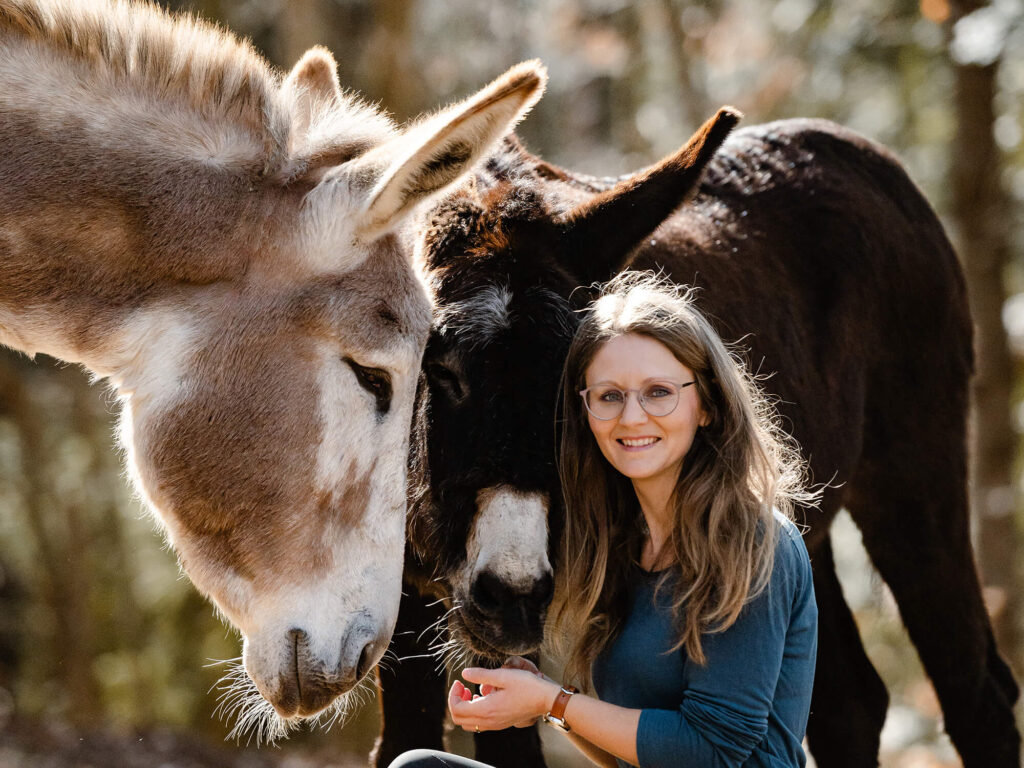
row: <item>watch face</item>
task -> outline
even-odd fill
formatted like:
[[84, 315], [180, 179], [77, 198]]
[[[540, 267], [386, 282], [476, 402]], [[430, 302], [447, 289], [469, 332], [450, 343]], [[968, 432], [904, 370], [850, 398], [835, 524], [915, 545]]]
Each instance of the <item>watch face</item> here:
[[570, 732], [570, 728], [564, 719], [560, 719], [548, 714], [543, 717], [543, 718], [548, 724], [565, 733]]

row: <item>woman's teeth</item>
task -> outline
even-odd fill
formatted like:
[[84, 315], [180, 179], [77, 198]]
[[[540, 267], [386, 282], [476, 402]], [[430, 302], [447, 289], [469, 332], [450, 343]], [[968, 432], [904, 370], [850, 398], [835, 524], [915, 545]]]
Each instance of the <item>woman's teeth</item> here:
[[620, 439], [619, 442], [627, 447], [641, 447], [653, 444], [661, 438], [653, 437], [645, 437], [647, 438], [633, 439]]

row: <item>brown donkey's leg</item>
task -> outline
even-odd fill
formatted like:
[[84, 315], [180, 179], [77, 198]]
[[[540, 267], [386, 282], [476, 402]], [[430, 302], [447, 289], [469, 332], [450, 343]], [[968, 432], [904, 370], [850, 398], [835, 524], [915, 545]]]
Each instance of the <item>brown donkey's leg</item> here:
[[437, 660], [427, 649], [429, 631], [420, 640], [420, 635], [443, 616], [443, 609], [433, 599], [421, 597], [414, 587], [404, 583], [397, 624], [386, 662], [377, 668], [382, 724], [382, 732], [371, 755], [371, 763], [379, 768], [385, 768], [399, 755], [408, 750], [420, 748], [443, 750], [443, 732], [447, 695], [445, 675], [436, 669]]
[[878, 763], [879, 739], [889, 703], [887, 690], [865, 653], [852, 615], [844, 599], [835, 570], [830, 540], [826, 537], [812, 553], [815, 591], [819, 610], [819, 643], [812, 702], [807, 734], [810, 751], [819, 768], [875, 768]]
[[964, 415], [966, 399], [947, 390], [942, 402], [929, 402], [924, 387], [902, 402], [893, 402], [865, 440], [864, 458], [851, 484], [849, 502], [850, 513], [863, 532], [865, 547], [894, 596], [910, 636], [933, 683], [942, 707], [946, 729], [967, 768], [1020, 768], [1020, 740], [1012, 711], [1019, 689], [996, 649], [977, 578], [968, 525]]

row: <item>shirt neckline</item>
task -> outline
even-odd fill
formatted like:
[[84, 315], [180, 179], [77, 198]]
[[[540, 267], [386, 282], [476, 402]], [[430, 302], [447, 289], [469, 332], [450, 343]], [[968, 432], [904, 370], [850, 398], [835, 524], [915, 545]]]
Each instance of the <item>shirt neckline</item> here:
[[634, 562], [635, 569], [645, 578], [652, 579], [663, 575], [673, 570], [674, 566], [670, 565], [657, 570], [648, 570], [644, 568], [638, 563]]

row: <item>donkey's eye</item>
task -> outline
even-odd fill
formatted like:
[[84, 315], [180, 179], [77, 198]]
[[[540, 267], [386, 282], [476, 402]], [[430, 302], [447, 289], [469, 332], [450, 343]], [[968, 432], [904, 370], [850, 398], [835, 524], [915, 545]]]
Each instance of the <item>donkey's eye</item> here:
[[458, 377], [454, 372], [440, 363], [428, 362], [425, 366], [425, 372], [430, 383], [435, 387], [439, 389], [452, 401], [457, 403], [464, 399], [465, 393]]
[[345, 361], [352, 370], [359, 384], [367, 391], [374, 396], [376, 403], [376, 409], [379, 416], [384, 416], [389, 412], [391, 403], [392, 391], [391, 377], [385, 370], [362, 366], [346, 356]]

